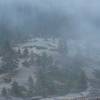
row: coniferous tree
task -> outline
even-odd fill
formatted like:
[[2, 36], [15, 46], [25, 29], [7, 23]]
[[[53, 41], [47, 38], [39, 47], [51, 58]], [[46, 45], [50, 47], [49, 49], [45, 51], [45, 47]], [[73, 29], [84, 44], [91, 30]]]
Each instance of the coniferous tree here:
[[37, 94], [43, 96], [43, 97], [47, 97], [51, 95], [56, 95], [56, 91], [57, 93], [56, 88], [55, 86], [57, 85], [53, 82], [55, 81], [51, 78], [53, 77], [49, 77], [52, 75], [49, 75], [49, 73], [45, 71], [45, 72], [42, 70], [40, 70], [37, 76], [37, 80], [36, 85], [37, 89], [36, 87], [37, 90]]
[[36, 57], [34, 53], [35, 52], [31, 52], [30, 56], [30, 60], [29, 61], [30, 65], [32, 65], [36, 63]]
[[40, 56], [38, 60], [39, 68], [38, 66], [37, 80], [36, 85], [37, 89], [36, 87], [37, 93], [37, 94], [42, 96], [45, 97], [49, 96], [50, 95], [54, 95], [55, 93], [55, 85], [53, 81], [50, 77], [49, 70], [50, 72], [50, 67], [52, 64], [51, 56], [50, 58], [47, 54], [43, 53], [42, 56]]
[[87, 89], [87, 78], [84, 72], [85, 71], [81, 71], [80, 76], [78, 82], [78, 89], [81, 91], [83, 91]]
[[29, 56], [29, 52], [27, 48], [24, 48], [23, 53], [23, 57], [26, 58]]
[[26, 88], [23, 86], [21, 86], [17, 83], [19, 82], [14, 81], [11, 88], [11, 95], [17, 97], [22, 97], [26, 96]]
[[2, 65], [0, 70], [3, 72], [11, 72], [14, 71], [17, 67], [18, 69], [18, 59], [16, 53], [12, 47], [11, 46], [9, 42], [6, 42], [4, 45], [3, 50], [2, 61]]
[[32, 96], [31, 97], [35, 95], [35, 88], [33, 78], [30, 76], [28, 80], [28, 96]]
[[19, 48], [17, 53], [19, 58], [21, 58], [22, 55], [21, 52], [20, 48]]
[[22, 64], [23, 64], [23, 66], [28, 68], [30, 66], [29, 61], [25, 60]]
[[11, 89], [11, 95], [16, 96], [20, 96], [21, 94], [19, 88], [19, 86], [17, 82], [13, 82]]
[[1, 95], [5, 97], [7, 96], [7, 92], [6, 88], [3, 88], [1, 92]]

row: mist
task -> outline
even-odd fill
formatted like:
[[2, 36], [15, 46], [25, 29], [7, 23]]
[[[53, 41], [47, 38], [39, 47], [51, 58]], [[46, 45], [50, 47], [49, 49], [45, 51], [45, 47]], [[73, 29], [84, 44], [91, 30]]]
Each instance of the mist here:
[[[15, 27], [20, 26], [23, 28], [23, 27], [28, 26], [29, 28], [29, 30], [27, 28], [27, 32], [28, 31], [35, 29], [35, 31], [37, 31], [36, 28], [39, 27], [37, 28], [41, 27], [41, 30], [44, 30], [45, 26], [49, 33], [49, 31], [51, 31], [50, 34], [55, 33], [53, 32], [57, 33], [57, 32], [61, 34], [69, 34], [74, 33], [78, 34], [83, 37], [88, 34], [89, 35], [98, 35], [100, 30], [99, 29], [100, 25], [99, 18], [100, 14], [99, 13], [99, 7], [100, 1], [98, 0], [80, 0], [42, 0], [43, 1], [39, 0], [12, 0], [4, 1], [6, 0], [1, 0], [0, 3], [0, 9], [1, 15], [0, 13], [1, 20], [6, 19], [11, 27]], [[59, 26], [58, 24], [59, 22]], [[28, 25], [25, 25], [26, 24]]]
[[[11, 34], [17, 37], [18, 37], [21, 35], [27, 36], [27, 35], [31, 34], [34, 36], [53, 36], [58, 37], [56, 36], [61, 36], [65, 39], [70, 39], [79, 40], [83, 43], [87, 44], [87, 42], [93, 46], [100, 48], [99, 47], [98, 42], [99, 44], [100, 34], [99, 35], [100, 29], [100, 15], [99, 11], [100, 7], [100, 1], [98, 0], [41, 0], [6, 0], [1, 0], [0, 3], [0, 18], [1, 26], [2, 26], [0, 30], [2, 35], [3, 34]], [[11, 32], [7, 33], [2, 30], [4, 29], [5, 30], [5, 28], [9, 30]]]
[[[88, 97], [93, 97], [92, 91], [96, 96], [100, 95], [100, 63], [100, 11], [99, 13], [100, 7], [100, 0], [0, 0], [0, 96], [7, 97], [6, 100], [10, 96], [11, 98], [15, 97], [19, 97], [23, 98], [23, 100], [27, 97], [31, 98], [28, 100], [44, 100], [48, 97], [54, 98], [51, 100], [55, 100], [54, 96], [62, 96], [74, 93], [79, 93], [80, 97], [84, 96]], [[41, 96], [45, 99], [31, 99], [36, 96]], [[64, 97], [65, 99], [68, 97]], [[61, 100], [63, 99], [58, 99]]]

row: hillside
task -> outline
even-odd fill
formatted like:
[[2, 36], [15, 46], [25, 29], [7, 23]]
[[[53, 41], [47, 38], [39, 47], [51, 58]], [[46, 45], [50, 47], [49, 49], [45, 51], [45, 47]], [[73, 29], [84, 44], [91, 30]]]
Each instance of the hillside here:
[[[12, 48], [15, 52], [16, 53], [16, 57], [14, 58], [13, 59], [17, 61], [18, 64], [17, 65], [18, 67], [12, 70], [10, 70], [7, 68], [8, 66], [10, 69], [9, 63], [11, 61], [7, 60], [7, 67], [4, 67], [6, 68], [5, 70], [2, 66], [4, 63], [5, 57], [9, 55], [9, 60], [12, 54], [10, 56], [8, 51], [7, 50], [8, 53], [1, 56], [0, 67], [0, 77], [0, 90], [2, 95], [3, 89], [6, 89], [8, 95], [15, 97], [23, 97], [42, 96], [45, 98], [45, 97], [61, 96], [65, 95], [66, 96], [74, 95], [76, 96], [80, 96], [81, 94], [85, 96], [89, 94], [91, 92], [94, 85], [91, 85], [95, 79], [94, 73], [93, 73], [95, 69], [99, 68], [94, 66], [97, 65], [97, 62], [93, 60], [92, 62], [89, 58], [85, 58], [85, 61], [83, 56], [75, 55], [75, 54], [70, 55], [70, 53], [74, 50], [71, 50], [70, 45], [66, 46], [66, 44], [59, 39], [58, 38], [54, 39], [50, 38], [48, 39], [39, 38], [35, 38], [16, 44], [14, 44]], [[20, 91], [20, 94], [14, 94], [11, 92], [15, 90], [12, 89], [15, 89], [15, 85], [19, 90], [16, 91]], [[3, 68], [3, 72], [2, 70]], [[13, 86], [14, 84], [14, 88]]]
[[[28, 91], [29, 85], [33, 83], [39, 85], [37, 88], [40, 86], [44, 87], [48, 88], [48, 90], [43, 90], [44, 92], [45, 93], [42, 92], [39, 94], [42, 95], [62, 95], [73, 92], [79, 92], [83, 91], [87, 88], [86, 83], [85, 75], [80, 66], [78, 65], [77, 67], [77, 63], [74, 62], [73, 63], [74, 58], [72, 61], [71, 57], [65, 55], [68, 55], [68, 50], [66, 51], [65, 52], [66, 48], [65, 44], [58, 39], [56, 38], [57, 39], [48, 38], [50, 39], [37, 38], [26, 41], [22, 42], [23, 43], [14, 44], [13, 49], [17, 55], [13, 56], [12, 57], [16, 57], [11, 60], [11, 57], [12, 53], [10, 56], [9, 53], [13, 51], [5, 51], [8, 52], [8, 53], [1, 56], [1, 63], [0, 86], [0, 90], [2, 94], [2, 90], [6, 88], [7, 91], [11, 91], [12, 85], [17, 84], [22, 87], [25, 88], [24, 90], [25, 94], [22, 95], [26, 95], [26, 93], [25, 91]], [[13, 63], [13, 62], [11, 61], [15, 60], [14, 62], [16, 63], [18, 67], [14, 69], [14, 68], [10, 70], [6, 67], [7, 66], [10, 68], [9, 64], [11, 64], [8, 62], [12, 62], [11, 67]], [[9, 54], [9, 57], [10, 61], [9, 60], [7, 62], [3, 62], [6, 60], [6, 55], [8, 56]], [[5, 66], [5, 69], [2, 67], [4, 63], [8, 63]], [[83, 82], [82, 84], [81, 81], [85, 82], [85, 83], [82, 87]], [[55, 92], [53, 94], [49, 91], [51, 91]], [[30, 83], [29, 84], [29, 79], [32, 82]], [[81, 77], [83, 77], [82, 81], [81, 79]], [[48, 91], [47, 94], [45, 91]], [[49, 84], [51, 85], [53, 86], [49, 86]], [[16, 66], [15, 63], [14, 66]], [[43, 83], [40, 82], [44, 81], [43, 82]], [[34, 91], [34, 90], [35, 89], [31, 90]], [[8, 48], [10, 48], [9, 46]], [[73, 64], [75, 63], [75, 65]], [[15, 62], [16, 61], [18, 62]], [[73, 67], [70, 67], [71, 66]], [[15, 83], [16, 82], [18, 83]], [[44, 85], [41, 85], [42, 84]], [[60, 87], [62, 88], [59, 88]], [[50, 89], [51, 87], [51, 90]]]

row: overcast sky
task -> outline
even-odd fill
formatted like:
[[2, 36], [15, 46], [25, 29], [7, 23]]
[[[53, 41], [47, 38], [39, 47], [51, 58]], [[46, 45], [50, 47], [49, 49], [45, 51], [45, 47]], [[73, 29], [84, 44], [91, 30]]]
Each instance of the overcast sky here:
[[[91, 39], [95, 38], [96, 39], [98, 38], [99, 40], [100, 28], [100, 0], [0, 0], [0, 12], [1, 12], [0, 16], [1, 20], [7, 20], [9, 24], [8, 26], [10, 26], [14, 28], [17, 26], [18, 27], [23, 28], [27, 27], [27, 32], [35, 30], [36, 33], [40, 32], [45, 33], [47, 32], [51, 34], [56, 33], [65, 35], [71, 37], [69, 36], [76, 37], [83, 37]], [[41, 31], [38, 31], [39, 30]]]

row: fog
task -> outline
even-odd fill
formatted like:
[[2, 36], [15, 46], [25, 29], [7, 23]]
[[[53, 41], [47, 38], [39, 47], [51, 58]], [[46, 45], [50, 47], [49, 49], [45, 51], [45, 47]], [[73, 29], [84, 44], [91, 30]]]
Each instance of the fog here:
[[[100, 7], [100, 0], [0, 0], [0, 15], [1, 27], [3, 23], [3, 25], [8, 29], [9, 29], [10, 33], [15, 34], [13, 35], [19, 34], [18, 37], [21, 33], [23, 35], [27, 34], [31, 34], [40, 36], [41, 35], [46, 36], [44, 35], [51, 36], [61, 36], [65, 38], [63, 39], [73, 39], [77, 41], [78, 39], [78, 43], [82, 43], [88, 46], [91, 46], [88, 44], [92, 44], [90, 45], [95, 48], [99, 48], [99, 39], [100, 33], [99, 35], [100, 29], [100, 15], [99, 11]], [[1, 33], [2, 31], [2, 27], [1, 28]], [[6, 32], [2, 33], [5, 34], [5, 33]], [[16, 31], [17, 29], [17, 33]]]
[[[94, 97], [100, 97], [100, 38], [100, 0], [0, 0], [0, 96], [6, 97], [5, 100], [9, 97], [13, 98], [14, 97], [23, 98], [22, 100], [30, 98], [30, 100], [47, 100], [45, 99], [39, 98], [35, 99], [34, 96], [42, 96], [43, 98], [55, 98], [53, 99], [47, 99], [52, 100], [58, 99], [54, 96], [61, 96], [68, 95], [72, 94], [73, 100], [74, 98], [73, 93], [77, 93], [81, 96], [78, 97], [92, 97], [94, 93]], [[68, 99], [64, 97], [63, 99]], [[57, 98], [60, 100], [62, 99]]]
[[[98, 0], [41, 0], [12, 0], [4, 1], [6, 0], [2, 0], [0, 1], [0, 5], [1, 19], [2, 17], [11, 21], [9, 24], [13, 24], [14, 25], [27, 23], [28, 22], [30, 26], [33, 21], [34, 25], [37, 25], [37, 23], [42, 23], [40, 22], [43, 18], [46, 20], [54, 20], [56, 16], [56, 18], [65, 18], [65, 16], [69, 26], [69, 21], [71, 24], [71, 29], [72, 27], [75, 34], [75, 32], [78, 33], [83, 34], [92, 33], [99, 33], [99, 25], [100, 27], [99, 20], [99, 15], [100, 17], [99, 11], [100, 1]], [[39, 20], [40, 21], [36, 20], [38, 15], [39, 18], [40, 16]], [[68, 26], [66, 25], [65, 27], [67, 28]], [[62, 21], [65, 19], [61, 19]], [[61, 23], [60, 21], [59, 24]], [[67, 18], [68, 16], [68, 20]], [[66, 34], [68, 34], [67, 32]]]

